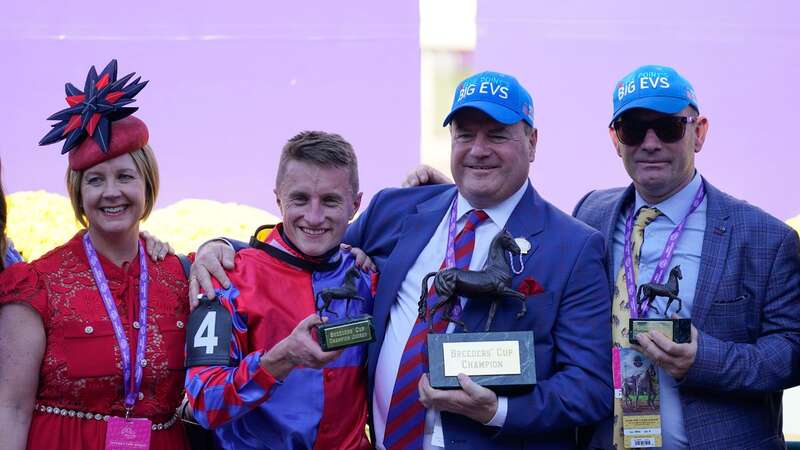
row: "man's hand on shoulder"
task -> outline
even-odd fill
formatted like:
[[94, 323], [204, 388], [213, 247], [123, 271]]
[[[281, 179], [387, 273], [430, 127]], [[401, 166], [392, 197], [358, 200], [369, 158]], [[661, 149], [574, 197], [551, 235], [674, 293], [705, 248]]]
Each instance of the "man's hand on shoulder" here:
[[448, 176], [434, 168], [433, 167], [422, 164], [413, 169], [408, 174], [400, 187], [413, 187], [426, 185], [447, 184], [451, 184], [454, 182]]
[[340, 243], [340, 249], [345, 252], [349, 252], [355, 259], [355, 266], [363, 271], [377, 272], [377, 267], [372, 260], [364, 251], [359, 248], [350, 246], [351, 245], [344, 243]]
[[277, 379], [282, 380], [287, 377], [290, 371], [296, 367], [321, 368], [341, 355], [344, 349], [328, 352], [323, 351], [312, 335], [314, 326], [324, 322], [315, 314], [311, 314], [298, 324], [289, 336], [279, 342], [261, 357], [261, 366]]
[[198, 250], [190, 270], [190, 274], [189, 295], [192, 308], [196, 307], [198, 295], [201, 290], [211, 299], [215, 299], [215, 293], [212, 281], [212, 277], [218, 281], [224, 288], [228, 288], [231, 282], [224, 271], [234, 269], [234, 263], [235, 251], [225, 242], [221, 240], [213, 240], [203, 244]]
[[498, 398], [494, 392], [475, 383], [466, 374], [459, 374], [458, 379], [462, 389], [458, 390], [444, 390], [436, 389], [431, 386], [427, 375], [422, 376], [418, 384], [420, 402], [428, 409], [432, 408], [462, 415], [482, 424], [487, 424], [495, 416], [498, 406]]

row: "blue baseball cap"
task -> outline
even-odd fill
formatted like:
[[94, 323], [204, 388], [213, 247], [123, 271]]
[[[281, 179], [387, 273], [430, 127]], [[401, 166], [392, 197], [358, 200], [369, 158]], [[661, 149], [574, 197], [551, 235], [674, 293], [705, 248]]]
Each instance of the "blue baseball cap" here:
[[690, 83], [673, 68], [655, 65], [647, 65], [638, 68], [621, 79], [616, 85], [613, 96], [614, 113], [611, 122], [615, 120], [624, 112], [633, 108], [644, 108], [667, 114], [674, 114], [691, 105], [699, 111], [699, 108], [694, 90]]
[[447, 126], [452, 120], [456, 112], [463, 108], [470, 107], [480, 110], [499, 122], [508, 125], [516, 123], [523, 120], [533, 127], [533, 103], [530, 95], [524, 87], [512, 76], [496, 72], [486, 71], [471, 76], [461, 82], [456, 88], [451, 110], [444, 121], [443, 126]]

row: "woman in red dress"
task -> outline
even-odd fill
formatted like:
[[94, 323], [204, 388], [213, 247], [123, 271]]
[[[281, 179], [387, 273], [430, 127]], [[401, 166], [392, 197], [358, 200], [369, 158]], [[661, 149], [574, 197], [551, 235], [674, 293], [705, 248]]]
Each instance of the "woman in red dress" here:
[[147, 82], [130, 81], [130, 75], [117, 80], [114, 60], [99, 75], [91, 68], [84, 93], [67, 83], [67, 101], [70, 107], [50, 117], [59, 121], [39, 144], [66, 139], [63, 152], [70, 152], [67, 185], [76, 217], [87, 229], [34, 262], [13, 265], [0, 274], [0, 430], [0, 449], [188, 449], [183, 426], [174, 414], [183, 396], [184, 367], [183, 363], [184, 329], [188, 313], [188, 286], [180, 261], [173, 255], [158, 263], [147, 259], [139, 235], [139, 222], [152, 211], [158, 189], [158, 171], [144, 122], [130, 115], [136, 108], [125, 107]]

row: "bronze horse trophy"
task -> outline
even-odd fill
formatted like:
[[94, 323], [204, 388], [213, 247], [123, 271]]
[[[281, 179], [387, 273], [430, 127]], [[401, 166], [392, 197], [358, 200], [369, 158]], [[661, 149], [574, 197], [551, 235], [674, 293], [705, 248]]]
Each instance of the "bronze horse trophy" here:
[[359, 275], [359, 269], [353, 265], [347, 272], [342, 286], [323, 289], [317, 294], [317, 305], [322, 299], [322, 305], [318, 307], [318, 314], [321, 318], [322, 311], [326, 311], [331, 314], [338, 317], [338, 314], [330, 310], [331, 300], [338, 299], [346, 299], [345, 310], [345, 316], [349, 310], [351, 300], [357, 300], [364, 301], [364, 298], [358, 295], [358, 291], [355, 282]]
[[666, 316], [672, 302], [677, 300], [678, 306], [676, 313], [681, 311], [682, 305], [682, 301], [678, 296], [679, 291], [678, 280], [682, 279], [682, 274], [679, 264], [671, 269], [668, 279], [667, 284], [647, 283], [642, 285], [638, 288], [637, 295], [637, 306], [641, 309], [642, 304], [646, 301], [649, 309], [650, 307], [658, 314], [659, 312], [653, 303], [655, 297], [659, 296], [668, 298], [665, 308], [664, 315]]
[[[515, 317], [520, 318], [527, 313], [526, 296], [511, 288], [512, 279], [511, 268], [511, 254], [520, 256], [521, 250], [511, 235], [507, 231], [503, 230], [494, 237], [491, 243], [486, 264], [483, 270], [469, 270], [450, 268], [435, 272], [428, 273], [423, 279], [421, 297], [419, 303], [419, 318], [427, 321], [431, 330], [433, 326], [432, 318], [438, 309], [446, 308], [444, 313], [443, 318], [460, 326], [467, 332], [464, 322], [453, 316], [453, 310], [460, 296], [482, 299], [493, 298], [484, 331], [489, 331], [495, 315], [499, 301], [503, 297], [510, 297], [521, 302], [521, 309]], [[429, 290], [428, 281], [434, 276], [434, 286], [439, 302], [428, 311], [428, 294]]]
[[352, 300], [366, 301], [359, 293], [356, 283], [359, 276], [359, 269], [353, 266], [346, 272], [341, 286], [322, 289], [316, 296], [317, 315], [322, 319], [322, 312], [326, 311], [333, 316], [337, 317], [340, 315], [330, 309], [331, 304], [334, 299], [346, 300], [344, 308], [344, 319], [315, 325], [320, 346], [323, 351], [329, 351], [374, 341], [375, 336], [372, 318], [368, 313], [355, 318], [350, 319], [350, 305]]

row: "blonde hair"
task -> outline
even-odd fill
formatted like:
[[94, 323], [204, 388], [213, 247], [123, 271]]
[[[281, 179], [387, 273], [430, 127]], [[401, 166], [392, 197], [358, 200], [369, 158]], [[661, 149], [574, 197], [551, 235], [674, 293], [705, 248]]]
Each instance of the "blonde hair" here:
[[357, 162], [357, 157], [351, 144], [338, 134], [316, 131], [303, 131], [291, 138], [283, 147], [276, 176], [276, 188], [280, 189], [282, 181], [286, 171], [286, 167], [291, 160], [308, 163], [319, 167], [332, 168], [344, 168], [348, 170], [353, 196], [359, 192], [359, 182]]
[[[146, 219], [152, 211], [155, 204], [159, 188], [159, 175], [157, 163], [154, 152], [148, 143], [141, 148], [129, 153], [139, 174], [142, 176], [145, 182], [145, 206], [143, 214], [140, 220]], [[66, 182], [67, 190], [75, 217], [78, 222], [85, 227], [88, 226], [86, 219], [86, 215], [82, 205], [81, 184], [85, 170], [78, 171], [68, 168], [66, 175]]]

